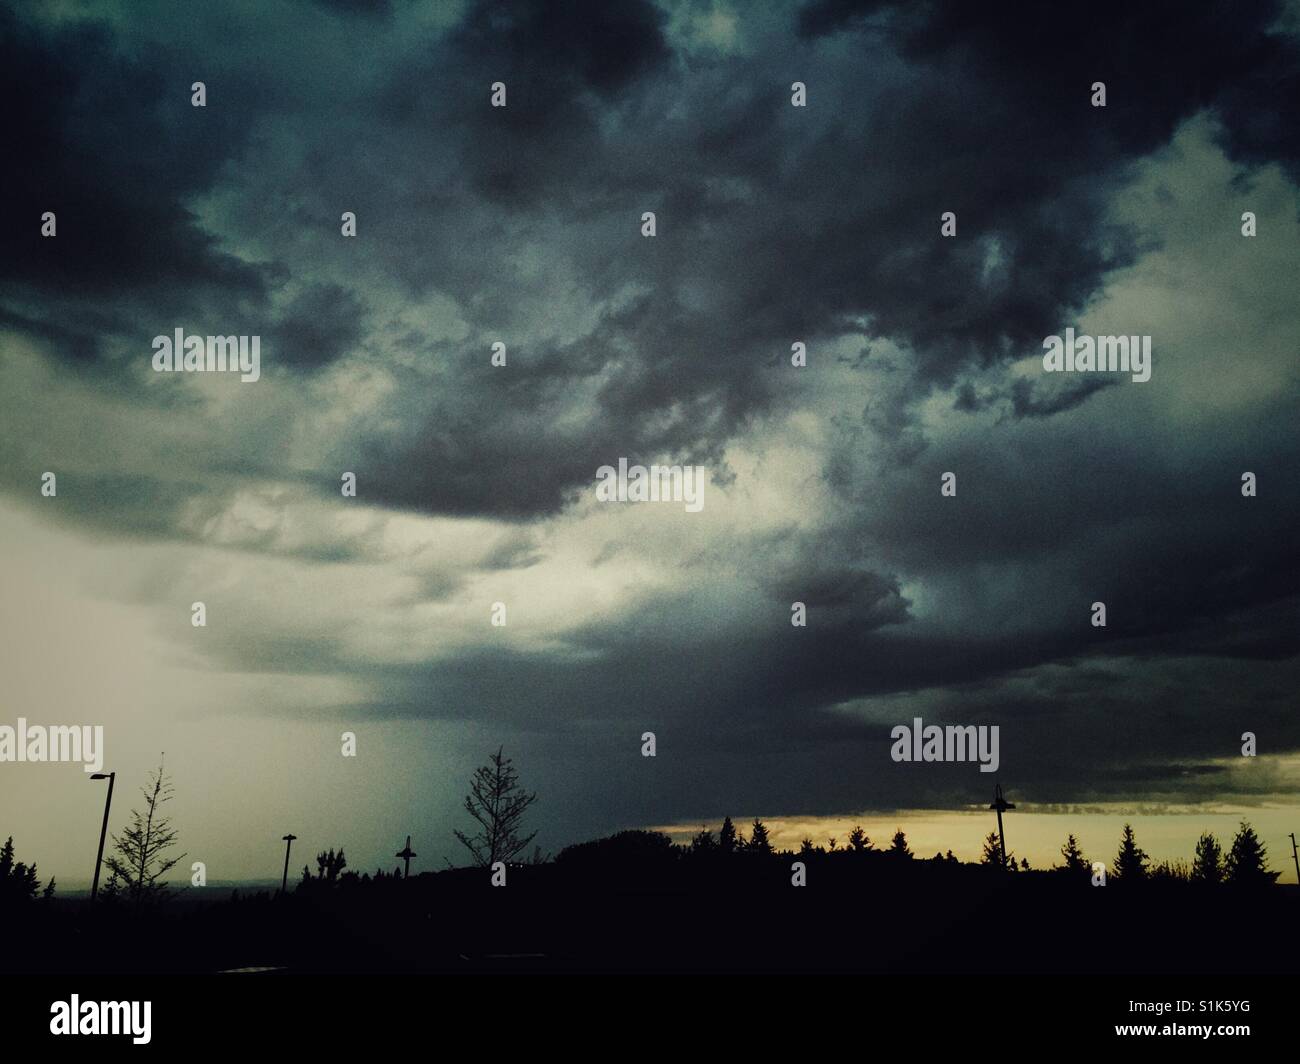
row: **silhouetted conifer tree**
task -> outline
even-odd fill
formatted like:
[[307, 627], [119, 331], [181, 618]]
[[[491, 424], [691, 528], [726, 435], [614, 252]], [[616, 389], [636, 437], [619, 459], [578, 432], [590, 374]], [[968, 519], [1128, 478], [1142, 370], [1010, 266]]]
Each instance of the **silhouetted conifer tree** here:
[[898, 829], [893, 836], [890, 848], [888, 852], [891, 856], [898, 858], [906, 858], [911, 859], [913, 855], [908, 846], [905, 834], [901, 829]]
[[1281, 873], [1267, 870], [1266, 849], [1249, 823], [1242, 821], [1224, 863], [1224, 880], [1231, 886], [1256, 886], [1271, 885]]
[[[40, 888], [36, 866], [14, 861], [14, 848], [11, 836], [0, 849], [0, 904], [9, 904], [22, 903], [34, 899]], [[53, 891], [53, 879], [46, 889], [45, 896], [49, 897]]]
[[[994, 830], [986, 837], [981, 858], [981, 864], [997, 867], [1001, 864], [1002, 860], [1000, 840], [998, 833]], [[1007, 853], [1005, 867], [1011, 870], [1015, 870], [1015, 860], [1013, 854]]]
[[145, 803], [145, 811], [132, 810], [130, 826], [120, 835], [112, 835], [113, 851], [103, 861], [110, 873], [103, 892], [111, 899], [122, 898], [138, 905], [166, 900], [172, 895], [163, 878], [186, 854], [167, 856], [167, 852], [176, 844], [178, 834], [162, 811], [162, 806], [173, 798], [173, 789], [161, 763], [141, 790]]
[[1063, 869], [1068, 872], [1077, 873], [1085, 873], [1089, 871], [1089, 865], [1079, 846], [1075, 836], [1070, 833], [1065, 844], [1060, 851], [1064, 861]]
[[1205, 884], [1216, 885], [1221, 883], [1223, 878], [1223, 865], [1222, 848], [1215, 836], [1209, 832], [1203, 832], [1196, 845], [1194, 860], [1190, 875], [1191, 881]]
[[1139, 882], [1147, 878], [1148, 855], [1136, 845], [1134, 832], [1130, 824], [1126, 823], [1123, 829], [1120, 847], [1113, 868], [1112, 875], [1115, 879], [1129, 883]]

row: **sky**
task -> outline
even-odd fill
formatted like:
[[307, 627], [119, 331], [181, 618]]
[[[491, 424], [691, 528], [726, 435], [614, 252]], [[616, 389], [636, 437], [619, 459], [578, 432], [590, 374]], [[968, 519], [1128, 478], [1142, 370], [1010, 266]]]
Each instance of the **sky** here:
[[[0, 255], [0, 723], [103, 725], [117, 830], [164, 752], [182, 846], [216, 880], [275, 878], [290, 830], [303, 856], [343, 845], [353, 868], [390, 867], [408, 832], [425, 870], [464, 861], [452, 834], [472, 770], [500, 745], [538, 796], [530, 822], [544, 851], [630, 827], [662, 827], [682, 839], [704, 824], [763, 817], [784, 846], [865, 825], [874, 839], [904, 826], [917, 852], [979, 856], [996, 778], [1013, 802], [1007, 846], [1044, 868], [1073, 830], [1091, 857], [1112, 858], [1125, 819], [1152, 856], [1189, 859], [1198, 834], [1252, 821], [1287, 882], [1300, 776], [1297, 520], [1300, 227], [1300, 15], [1295, 4], [1062, 3], [1043, 10], [943, 3], [517, 2], [33, 3], [0, 6], [0, 126], [7, 149]], [[0, 835], [62, 883], [90, 879], [103, 795], [79, 764], [0, 763]], [[1151, 377], [1043, 371], [1043, 339], [1066, 332], [1151, 336]], [[260, 376], [155, 372], [153, 339], [180, 328], [189, 334], [260, 336]], [[599, 500], [597, 470], [620, 461], [706, 468], [704, 507]], [[894, 762], [891, 729], [923, 722], [999, 727], [1000, 764]]]

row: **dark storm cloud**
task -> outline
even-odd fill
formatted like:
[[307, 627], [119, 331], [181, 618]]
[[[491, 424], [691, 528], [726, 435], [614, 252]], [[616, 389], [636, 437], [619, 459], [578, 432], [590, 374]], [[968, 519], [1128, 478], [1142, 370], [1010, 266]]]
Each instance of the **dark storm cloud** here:
[[[150, 47], [146, 55], [95, 21], [39, 26], [0, 8], [0, 132], [18, 164], [5, 167], [6, 194], [12, 207], [0, 237], [0, 277], [6, 285], [0, 308], [2, 319], [88, 367], [103, 359], [120, 387], [129, 379], [113, 371], [123, 354], [147, 357], [151, 337], [185, 323], [192, 331], [231, 332], [243, 322], [270, 323], [250, 330], [284, 340], [275, 361], [307, 370], [342, 356], [357, 337], [361, 303], [355, 294], [332, 285], [309, 285], [277, 318], [269, 297], [294, 275], [284, 262], [249, 263], [223, 249], [194, 213], [193, 199], [219, 185], [223, 166], [243, 153], [263, 107], [255, 87], [238, 78], [211, 80], [212, 64], [179, 44]], [[208, 77], [209, 107], [190, 106], [191, 83]], [[56, 213], [57, 238], [43, 238], [40, 230], [43, 211]]]
[[[436, 512], [539, 516], [556, 512], [607, 460], [665, 455], [715, 464], [728, 441], [780, 401], [759, 369], [796, 337], [813, 342], [862, 328], [907, 350], [914, 379], [893, 417], [905, 427], [908, 399], [953, 382], [964, 367], [994, 365], [1022, 355], [1095, 293], [1108, 272], [1133, 260], [1132, 236], [1103, 224], [1108, 195], [1124, 177], [1124, 165], [1163, 143], [1178, 123], [1239, 74], [1269, 21], [1258, 11], [1233, 28], [1242, 45], [1193, 92], [1173, 90], [1219, 46], [1214, 16], [1200, 16], [1168, 46], [1156, 20], [1119, 15], [1112, 106], [1103, 113], [1087, 106], [1087, 58], [1008, 60], [1035, 27], [1004, 39], [1001, 16], [886, 8], [874, 14], [886, 41], [838, 32], [848, 14], [816, 9], [801, 16], [807, 39], [792, 44], [789, 24], [756, 25], [752, 56], [675, 58], [658, 7], [644, 4], [476, 4], [447, 35], [404, 49], [368, 104], [377, 120], [357, 129], [314, 113], [303, 114], [304, 170], [286, 174], [286, 186], [359, 207], [376, 266], [411, 293], [446, 292], [465, 310], [474, 335], [460, 350], [429, 352], [469, 364], [494, 337], [523, 335], [508, 384], [483, 388], [476, 372], [452, 392], [408, 402], [403, 427], [342, 442], [341, 449], [365, 456], [379, 502]], [[101, 197], [94, 214], [115, 233], [94, 232], [95, 255], [71, 255], [27, 229], [32, 252], [137, 292], [164, 279], [169, 314], [260, 298], [286, 278], [313, 284], [295, 262], [249, 267], [217, 252], [182, 203], [214, 180], [221, 159], [238, 157], [256, 117], [295, 105], [292, 92], [239, 93], [204, 110], [162, 104], [178, 87], [122, 58], [102, 31], [84, 28], [74, 40], [37, 41], [29, 29], [21, 55], [51, 78], [78, 53], [72, 101], [50, 85], [44, 113], [26, 120], [15, 140], [47, 144], [30, 173], [64, 172]], [[312, 288], [264, 331], [285, 338], [272, 363], [307, 370], [356, 351], [365, 299], [337, 279]], [[575, 294], [550, 290], [519, 263], [520, 249], [567, 266], [599, 315], [584, 336], [560, 342], [536, 334], [537, 307]], [[91, 100], [111, 76], [131, 131], [102, 152]], [[1011, 413], [1040, 418], [1085, 401], [1089, 387], [1046, 399], [1017, 384]], [[568, 387], [600, 379], [594, 401], [572, 433], [545, 430], [564, 415]], [[789, 69], [805, 70], [812, 97], [805, 112], [788, 106]], [[641, 210], [657, 210], [661, 235], [647, 242], [637, 232]], [[940, 211], [957, 211], [960, 241], [937, 238]], [[1143, 61], [1165, 71], [1151, 90], [1133, 80]], [[490, 81], [507, 82], [509, 107], [489, 107]], [[165, 145], [153, 154], [127, 151], [128, 142]], [[502, 399], [523, 417], [503, 425]], [[113, 270], [99, 259], [126, 246]], [[127, 334], [139, 310], [116, 325]]]
[[302, 292], [290, 302], [265, 339], [278, 364], [304, 370], [330, 363], [350, 352], [362, 335], [362, 318], [365, 308], [361, 300], [352, 292], [336, 284], [318, 284]]
[[[297, 186], [364, 202], [381, 250], [372, 261], [411, 292], [448, 292], [468, 312], [476, 351], [489, 337], [535, 330], [537, 303], [571, 297], [521, 275], [520, 247], [569, 266], [601, 314], [587, 334], [561, 344], [538, 337], [503, 388], [466, 387], [404, 411], [407, 430], [348, 442], [372, 463], [378, 500], [422, 510], [520, 516], [553, 514], [611, 456], [671, 455], [714, 462], [730, 439], [781, 400], [757, 369], [796, 337], [812, 341], [862, 329], [908, 350], [915, 379], [896, 416], [905, 425], [907, 399], [953, 383], [965, 367], [996, 365], [1029, 351], [1137, 253], [1131, 235], [1103, 223], [1107, 202], [1129, 163], [1165, 143], [1178, 122], [1232, 90], [1224, 112], [1269, 111], [1248, 89], [1295, 73], [1289, 43], [1265, 35], [1277, 12], [1268, 4], [1229, 14], [1087, 9], [1049, 16], [1083, 42], [1061, 50], [1038, 47], [1048, 15], [965, 10], [958, 6], [816, 5], [766, 27], [755, 17], [753, 55], [682, 59], [671, 51], [664, 12], [650, 3], [554, 5], [476, 3], [447, 35], [404, 48], [373, 99], [361, 151], [346, 151], [350, 127], [321, 114], [303, 114], [304, 172], [288, 175]], [[185, 202], [218, 181], [222, 162], [239, 158], [258, 119], [297, 107], [294, 94], [221, 84], [219, 106], [188, 108], [188, 72], [198, 64], [179, 47], [146, 66], [94, 24], [39, 32], [10, 16], [11, 139], [32, 163], [19, 172], [26, 211], [51, 198], [68, 204], [57, 243], [14, 214], [22, 281], [39, 298], [75, 280], [125, 294], [117, 311], [102, 305], [69, 350], [89, 352], [115, 312], [110, 331], [153, 335], [159, 325], [141, 322], [141, 302], [171, 318], [240, 320], [255, 303], [286, 340], [275, 362], [299, 370], [330, 363], [356, 350], [365, 298], [329, 280], [292, 303], [277, 326], [263, 302], [286, 279], [313, 284], [296, 262], [249, 266], [218, 250]], [[574, 378], [603, 381], [582, 426], [570, 435], [536, 431], [563, 413], [558, 387]], [[1017, 383], [1011, 413], [1040, 418], [1085, 402], [1090, 387], [1046, 399]], [[530, 447], [493, 417], [502, 395], [533, 410]], [[1243, 127], [1256, 159], [1290, 150], [1256, 121]], [[811, 83], [806, 112], [788, 106], [791, 68]], [[1087, 106], [1088, 84], [1107, 77], [1113, 101], [1104, 112]], [[479, 455], [478, 490], [442, 470]], [[641, 209], [658, 210], [661, 233], [652, 243], [637, 235]], [[937, 238], [940, 211], [956, 211], [961, 240]], [[490, 108], [488, 82], [507, 81], [510, 106]], [[438, 425], [457, 423], [455, 448], [438, 444]], [[32, 321], [32, 300], [9, 311], [10, 321]], [[91, 313], [82, 297], [58, 327]], [[641, 291], [613, 306], [617, 291]]]
[[[502, 62], [511, 75], [529, 85], [545, 85], [547, 89], [564, 88], [570, 95], [586, 87], [608, 97], [668, 62], [669, 51], [663, 36], [665, 13], [645, 0], [610, 5], [599, 0], [580, 0], [560, 6], [539, 1], [516, 3], [509, 0], [483, 0], [472, 5], [451, 39], [451, 47], [472, 63]], [[527, 96], [537, 109], [516, 110], [511, 121], [537, 122], [549, 109], [541, 107], [538, 99]]]
[[311, 0], [321, 8], [330, 12], [345, 15], [359, 16], [365, 18], [382, 18], [388, 16], [393, 10], [392, 0]]
[[[1153, 669], [1148, 659], [1115, 657], [1111, 669], [1036, 665], [1044, 646], [1026, 648], [1017, 668], [1006, 643], [899, 637], [895, 642], [844, 626], [801, 633], [798, 645], [787, 638], [788, 616], [783, 608], [765, 627], [748, 621], [714, 634], [667, 640], [646, 635], [648, 621], [673, 605], [646, 603], [622, 625], [588, 629], [574, 640], [590, 655], [572, 659], [487, 650], [468, 652], [437, 666], [387, 667], [373, 676], [388, 696], [367, 706], [339, 706], [340, 718], [474, 720], [527, 752], [531, 775], [583, 814], [590, 831], [634, 823], [650, 794], [653, 818], [682, 820], [743, 809], [799, 814], [848, 814], [862, 809], [945, 808], [987, 800], [988, 777], [969, 764], [901, 765], [890, 760], [890, 729], [899, 722], [999, 724], [1002, 771], [1023, 798], [1037, 802], [1131, 800], [1135, 794], [1181, 801], [1221, 800], [1226, 790], [1267, 788], [1276, 798], [1294, 793], [1283, 779], [1228, 784], [1229, 768], [1204, 761], [1237, 758], [1243, 729], [1267, 736], [1270, 751], [1293, 748], [1300, 739], [1287, 698], [1277, 696], [1300, 680], [1296, 659], [1244, 664], [1220, 656], [1180, 659]], [[868, 694], [874, 686], [920, 689], [915, 698], [861, 715], [826, 712], [827, 699]], [[636, 749], [643, 730], [655, 731], [660, 748], [651, 780]], [[296, 660], [280, 642], [260, 657], [262, 667], [292, 670]], [[320, 663], [320, 646], [302, 646], [302, 661]], [[988, 678], [961, 683], [959, 672]], [[1212, 712], [1205, 705], [1205, 691], [1214, 691]]]
[[[262, 272], [221, 251], [185, 204], [186, 198], [208, 185], [224, 160], [237, 151], [248, 128], [246, 100], [236, 90], [226, 106], [203, 109], [189, 107], [190, 78], [166, 53], [143, 57], [124, 51], [107, 26], [89, 21], [39, 29], [0, 7], [0, 132], [10, 157], [4, 173], [8, 217], [0, 236], [0, 272], [11, 321], [24, 314], [45, 319], [33, 332], [76, 332], [82, 341], [62, 349], [65, 355], [100, 354], [98, 339], [106, 331], [125, 331], [144, 305], [172, 316], [199, 311], [213, 300], [259, 302], [266, 290]], [[41, 236], [41, 213], [55, 212], [59, 234], [52, 240]]]
[[[1105, 378], [1086, 378], [1062, 383], [1053, 388], [1025, 378], [1013, 382], [1009, 394], [1016, 417], [1047, 417], [1070, 410], [1083, 403], [1096, 392], [1113, 385], [1118, 381]], [[974, 397], [968, 386], [964, 386], [959, 392], [954, 408], [968, 412], [980, 409], [981, 405]]]
[[[342, 441], [337, 452], [338, 461], [357, 453], [378, 498], [389, 504], [417, 510], [526, 520], [560, 511], [578, 491], [591, 488], [597, 468], [622, 458], [648, 462], [666, 453], [677, 461], [707, 464], [719, 469], [725, 444], [750, 416], [760, 384], [754, 372], [729, 380], [724, 362], [700, 357], [701, 350], [720, 350], [728, 341], [725, 326], [700, 320], [690, 333], [701, 348], [686, 350], [674, 329], [687, 315], [659, 319], [641, 300], [599, 322], [590, 334], [569, 345], [511, 346], [509, 373], [487, 367], [492, 334], [486, 334], [473, 350], [457, 351], [458, 377], [467, 387], [432, 396], [414, 374], [400, 374], [402, 395], [419, 397], [403, 426]], [[604, 378], [577, 423], [558, 428], [585, 387], [600, 373]]]
[[[1300, 159], [1300, 129], [1297, 125], [1295, 101], [1300, 98], [1300, 50], [1294, 37], [1278, 31], [1287, 7], [1279, 0], [1255, 0], [1242, 4], [1202, 4], [1191, 8], [1174, 0], [1137, 5], [1111, 0], [1087, 4], [1041, 6], [967, 5], [926, 0], [812, 0], [799, 15], [799, 32], [813, 39], [866, 29], [898, 41], [903, 55], [958, 78], [972, 76], [1016, 108], [1016, 141], [1050, 151], [1050, 159], [1098, 158], [1108, 151], [1129, 155], [1146, 153], [1168, 138], [1178, 120], [1204, 107], [1222, 118], [1224, 142], [1234, 156], [1253, 163], [1278, 161], [1294, 170]], [[1110, 98], [1104, 123], [1091, 107], [1081, 106], [1080, 86], [1105, 81]]]
[[[395, 72], [385, 95], [394, 129], [438, 128], [455, 133], [448, 179], [502, 215], [516, 242], [572, 266], [594, 301], [635, 285], [643, 294], [604, 315], [582, 339], [518, 361], [552, 380], [604, 374], [581, 440], [540, 433], [529, 450], [526, 495], [489, 480], [477, 492], [419, 471], [442, 412], [429, 408], [416, 450], [370, 440], [367, 451], [387, 451], [399, 477], [384, 472], [380, 493], [397, 505], [516, 515], [553, 513], [605, 455], [670, 453], [714, 460], [724, 442], [781, 401], [757, 369], [797, 337], [813, 342], [862, 328], [907, 350], [914, 381], [895, 412], [898, 431], [908, 424], [907, 401], [956, 382], [963, 370], [1021, 358], [1089, 302], [1112, 271], [1132, 263], [1139, 251], [1133, 234], [1106, 221], [1110, 198], [1128, 179], [1130, 164], [1165, 144], [1179, 123], [1239, 86], [1263, 53], [1275, 67], [1292, 61], [1290, 46], [1265, 35], [1277, 11], [1263, 6], [1229, 16], [1207, 11], [1181, 21], [1146, 12], [1079, 10], [1055, 26], [1079, 27], [1085, 47], [1043, 49], [1040, 16], [884, 7], [875, 16], [877, 35], [834, 33], [846, 19], [818, 8], [804, 15], [805, 41], [792, 46], [786, 26], [757, 29], [754, 55], [668, 60], [655, 15], [634, 4], [557, 22], [531, 5], [476, 6], [449, 39]], [[533, 327], [518, 266], [495, 250], [503, 237], [480, 220], [467, 230], [455, 199], [421, 204], [461, 239], [444, 241], [447, 252], [402, 256], [393, 268], [417, 290], [430, 284], [455, 293], [484, 337]], [[1040, 418], [1074, 408], [1102, 386], [1089, 382], [1053, 394], [1041, 385], [1017, 383], [1008, 392], [1012, 416]], [[488, 470], [519, 445], [492, 422], [498, 394], [476, 414]], [[807, 111], [789, 107], [791, 69], [811, 83]], [[660, 235], [651, 243], [635, 234], [641, 209], [658, 211]], [[484, 80], [507, 81], [510, 107], [491, 110]], [[937, 238], [941, 211], [957, 212], [960, 241]], [[1111, 102], [1105, 111], [1089, 106], [1090, 84], [1107, 79]], [[494, 272], [441, 259], [467, 246]], [[627, 54], [615, 78], [594, 56]], [[437, 95], [410, 92], [442, 72]], [[1235, 97], [1221, 106], [1224, 115], [1250, 110]], [[478, 388], [456, 401], [460, 411], [486, 394]], [[681, 403], [693, 416], [663, 417]]]
[[[569, 4], [482, 2], [470, 5], [462, 22], [445, 39], [414, 50], [394, 72], [376, 101], [376, 113], [401, 128], [433, 128], [454, 132], [457, 179], [488, 203], [505, 209], [558, 207], [581, 212], [596, 173], [582, 174], [597, 163], [603, 148], [597, 124], [603, 109], [622, 107], [624, 93], [645, 91], [644, 84], [667, 64], [670, 55], [662, 35], [663, 13], [644, 0], [615, 4], [584, 0]], [[489, 102], [489, 85], [499, 81], [508, 85], [508, 107], [492, 108]], [[413, 91], [418, 85], [438, 85], [438, 93]]]
[[[929, 722], [996, 723], [1002, 727], [1003, 763], [1032, 800], [1126, 799], [1138, 778], [1172, 800], [1214, 798], [1227, 770], [1185, 771], [1178, 766], [1237, 755], [1241, 731], [1267, 732], [1272, 752], [1300, 747], [1300, 728], [1289, 709], [1297, 665], [1300, 589], [1287, 530], [1299, 519], [1292, 470], [1300, 467], [1300, 451], [1284, 432], [1240, 439], [1229, 422], [1201, 426], [1217, 444], [1213, 455], [1153, 442], [1140, 425], [1047, 425], [1035, 420], [1013, 442], [993, 435], [945, 450], [943, 461], [964, 471], [957, 499], [941, 498], [934, 459], [896, 470], [867, 469], [874, 505], [823, 533], [732, 542], [761, 597], [723, 605], [707, 633], [692, 620], [701, 590], [637, 602], [619, 622], [587, 626], [567, 637], [575, 656], [480, 652], [394, 680], [389, 691], [410, 690], [378, 710], [386, 715], [459, 715], [464, 706], [544, 743], [579, 740], [597, 756], [620, 758], [619, 738], [644, 725], [672, 743], [673, 755], [658, 771], [690, 799], [663, 799], [685, 818], [702, 789], [722, 802], [744, 793], [759, 807], [793, 812], [850, 812], [865, 805], [962, 803], [986, 782], [957, 766], [897, 766], [887, 761], [889, 728], [918, 714]], [[885, 558], [943, 604], [937, 616], [919, 623], [897, 578], [873, 571], [864, 550]], [[1239, 495], [1240, 470], [1249, 466], [1278, 491], [1252, 500]], [[885, 701], [868, 716], [828, 714], [827, 707], [860, 699]], [[1286, 425], [1287, 399], [1256, 411], [1262, 426]], [[789, 603], [809, 604], [809, 629], [790, 628]], [[1098, 599], [1109, 605], [1109, 627], [1092, 628], [1089, 606]], [[769, 780], [753, 767], [780, 750], [778, 770]]]

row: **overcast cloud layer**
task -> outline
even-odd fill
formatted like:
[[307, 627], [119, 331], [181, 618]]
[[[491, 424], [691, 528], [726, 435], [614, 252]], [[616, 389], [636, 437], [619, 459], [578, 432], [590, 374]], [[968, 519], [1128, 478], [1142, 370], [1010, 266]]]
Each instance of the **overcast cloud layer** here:
[[[1295, 561], [1300, 244], [1300, 50], [1295, 9], [1282, 4], [1052, 4], [1049, 23], [1015, 5], [852, 3], [331, 3], [311, 5], [26, 4], [0, 10], [0, 127], [7, 150], [0, 274], [0, 421], [6, 702], [0, 721], [105, 722], [114, 763], [143, 770], [165, 745], [197, 823], [230, 800], [229, 846], [242, 812], [275, 821], [325, 808], [361, 836], [419, 818], [446, 834], [462, 782], [485, 750], [504, 742], [544, 800], [547, 845], [636, 824], [701, 821], [736, 811], [795, 817], [987, 804], [992, 782], [970, 765], [894, 765], [888, 731], [909, 720], [1001, 725], [1001, 777], [1025, 803], [1295, 803], [1300, 579]], [[703, 511], [595, 502], [595, 469], [619, 459], [700, 463], [712, 471]], [[175, 330], [261, 336], [262, 380], [153, 373], [151, 338]], [[1152, 379], [1042, 373], [1042, 338], [1065, 330], [1153, 336]], [[57, 769], [2, 766], [0, 793], [36, 803]], [[337, 757], [343, 729], [359, 734], [358, 764]], [[1259, 735], [1258, 762], [1239, 758], [1243, 731]], [[58, 498], [39, 496], [43, 471], [58, 472]], [[658, 735], [655, 761], [639, 756], [642, 731]], [[339, 496], [342, 472], [357, 473], [358, 498]], [[44, 210], [58, 213], [58, 237], [39, 236]], [[939, 496], [942, 472], [957, 472], [957, 498]], [[791, 82], [807, 83], [808, 107], [790, 106]], [[357, 238], [340, 236], [341, 212], [357, 213]], [[790, 626], [793, 601], [808, 604], [808, 627]], [[790, 366], [792, 342], [807, 343], [808, 367]], [[508, 107], [489, 106], [494, 81], [507, 83]], [[1107, 603], [1108, 627], [1089, 624], [1092, 602]], [[958, 236], [940, 237], [942, 212], [956, 212]], [[656, 212], [658, 236], [641, 237], [642, 212]], [[196, 600], [208, 607], [207, 629], [188, 623]], [[1242, 472], [1257, 475], [1258, 497], [1241, 497]], [[49, 831], [73, 807], [48, 801]], [[508, 366], [490, 366], [493, 342], [507, 344]], [[1258, 236], [1241, 236], [1242, 211], [1257, 215]], [[488, 624], [495, 601], [509, 610], [505, 629]], [[1088, 104], [1100, 79], [1109, 105]]]

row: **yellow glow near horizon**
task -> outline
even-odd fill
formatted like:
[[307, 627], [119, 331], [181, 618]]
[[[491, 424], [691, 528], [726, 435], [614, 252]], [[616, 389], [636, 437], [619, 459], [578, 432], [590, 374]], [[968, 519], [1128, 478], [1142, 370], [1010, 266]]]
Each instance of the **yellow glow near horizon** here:
[[[1111, 867], [1125, 822], [1133, 825], [1138, 844], [1154, 862], [1180, 859], [1191, 864], [1197, 840], [1203, 831], [1214, 833], [1226, 853], [1242, 819], [1249, 822], [1267, 848], [1269, 869], [1282, 872], [1279, 883], [1297, 883], [1289, 835], [1300, 823], [1300, 810], [1290, 806], [1222, 807], [1149, 813], [1130, 807], [1094, 807], [1078, 812], [1037, 811], [1032, 805], [1017, 803], [1018, 809], [1005, 815], [1006, 846], [1018, 859], [1027, 858], [1032, 869], [1045, 869], [1061, 863], [1060, 852], [1068, 834], [1073, 833], [1088, 861], [1101, 860]], [[888, 847], [895, 831], [902, 828], [916, 857], [928, 858], [951, 849], [957, 859], [978, 862], [986, 836], [997, 828], [995, 813], [982, 809], [943, 811], [901, 811], [890, 815], [870, 814], [830, 817], [762, 817], [775, 848], [797, 850], [805, 836], [824, 848], [833, 836], [841, 847], [853, 826], [861, 825], [877, 850]], [[688, 842], [701, 826], [677, 824], [653, 828], [668, 833], [676, 842]], [[732, 818], [739, 830], [748, 836], [753, 815]], [[706, 825], [716, 833], [717, 823]]]

